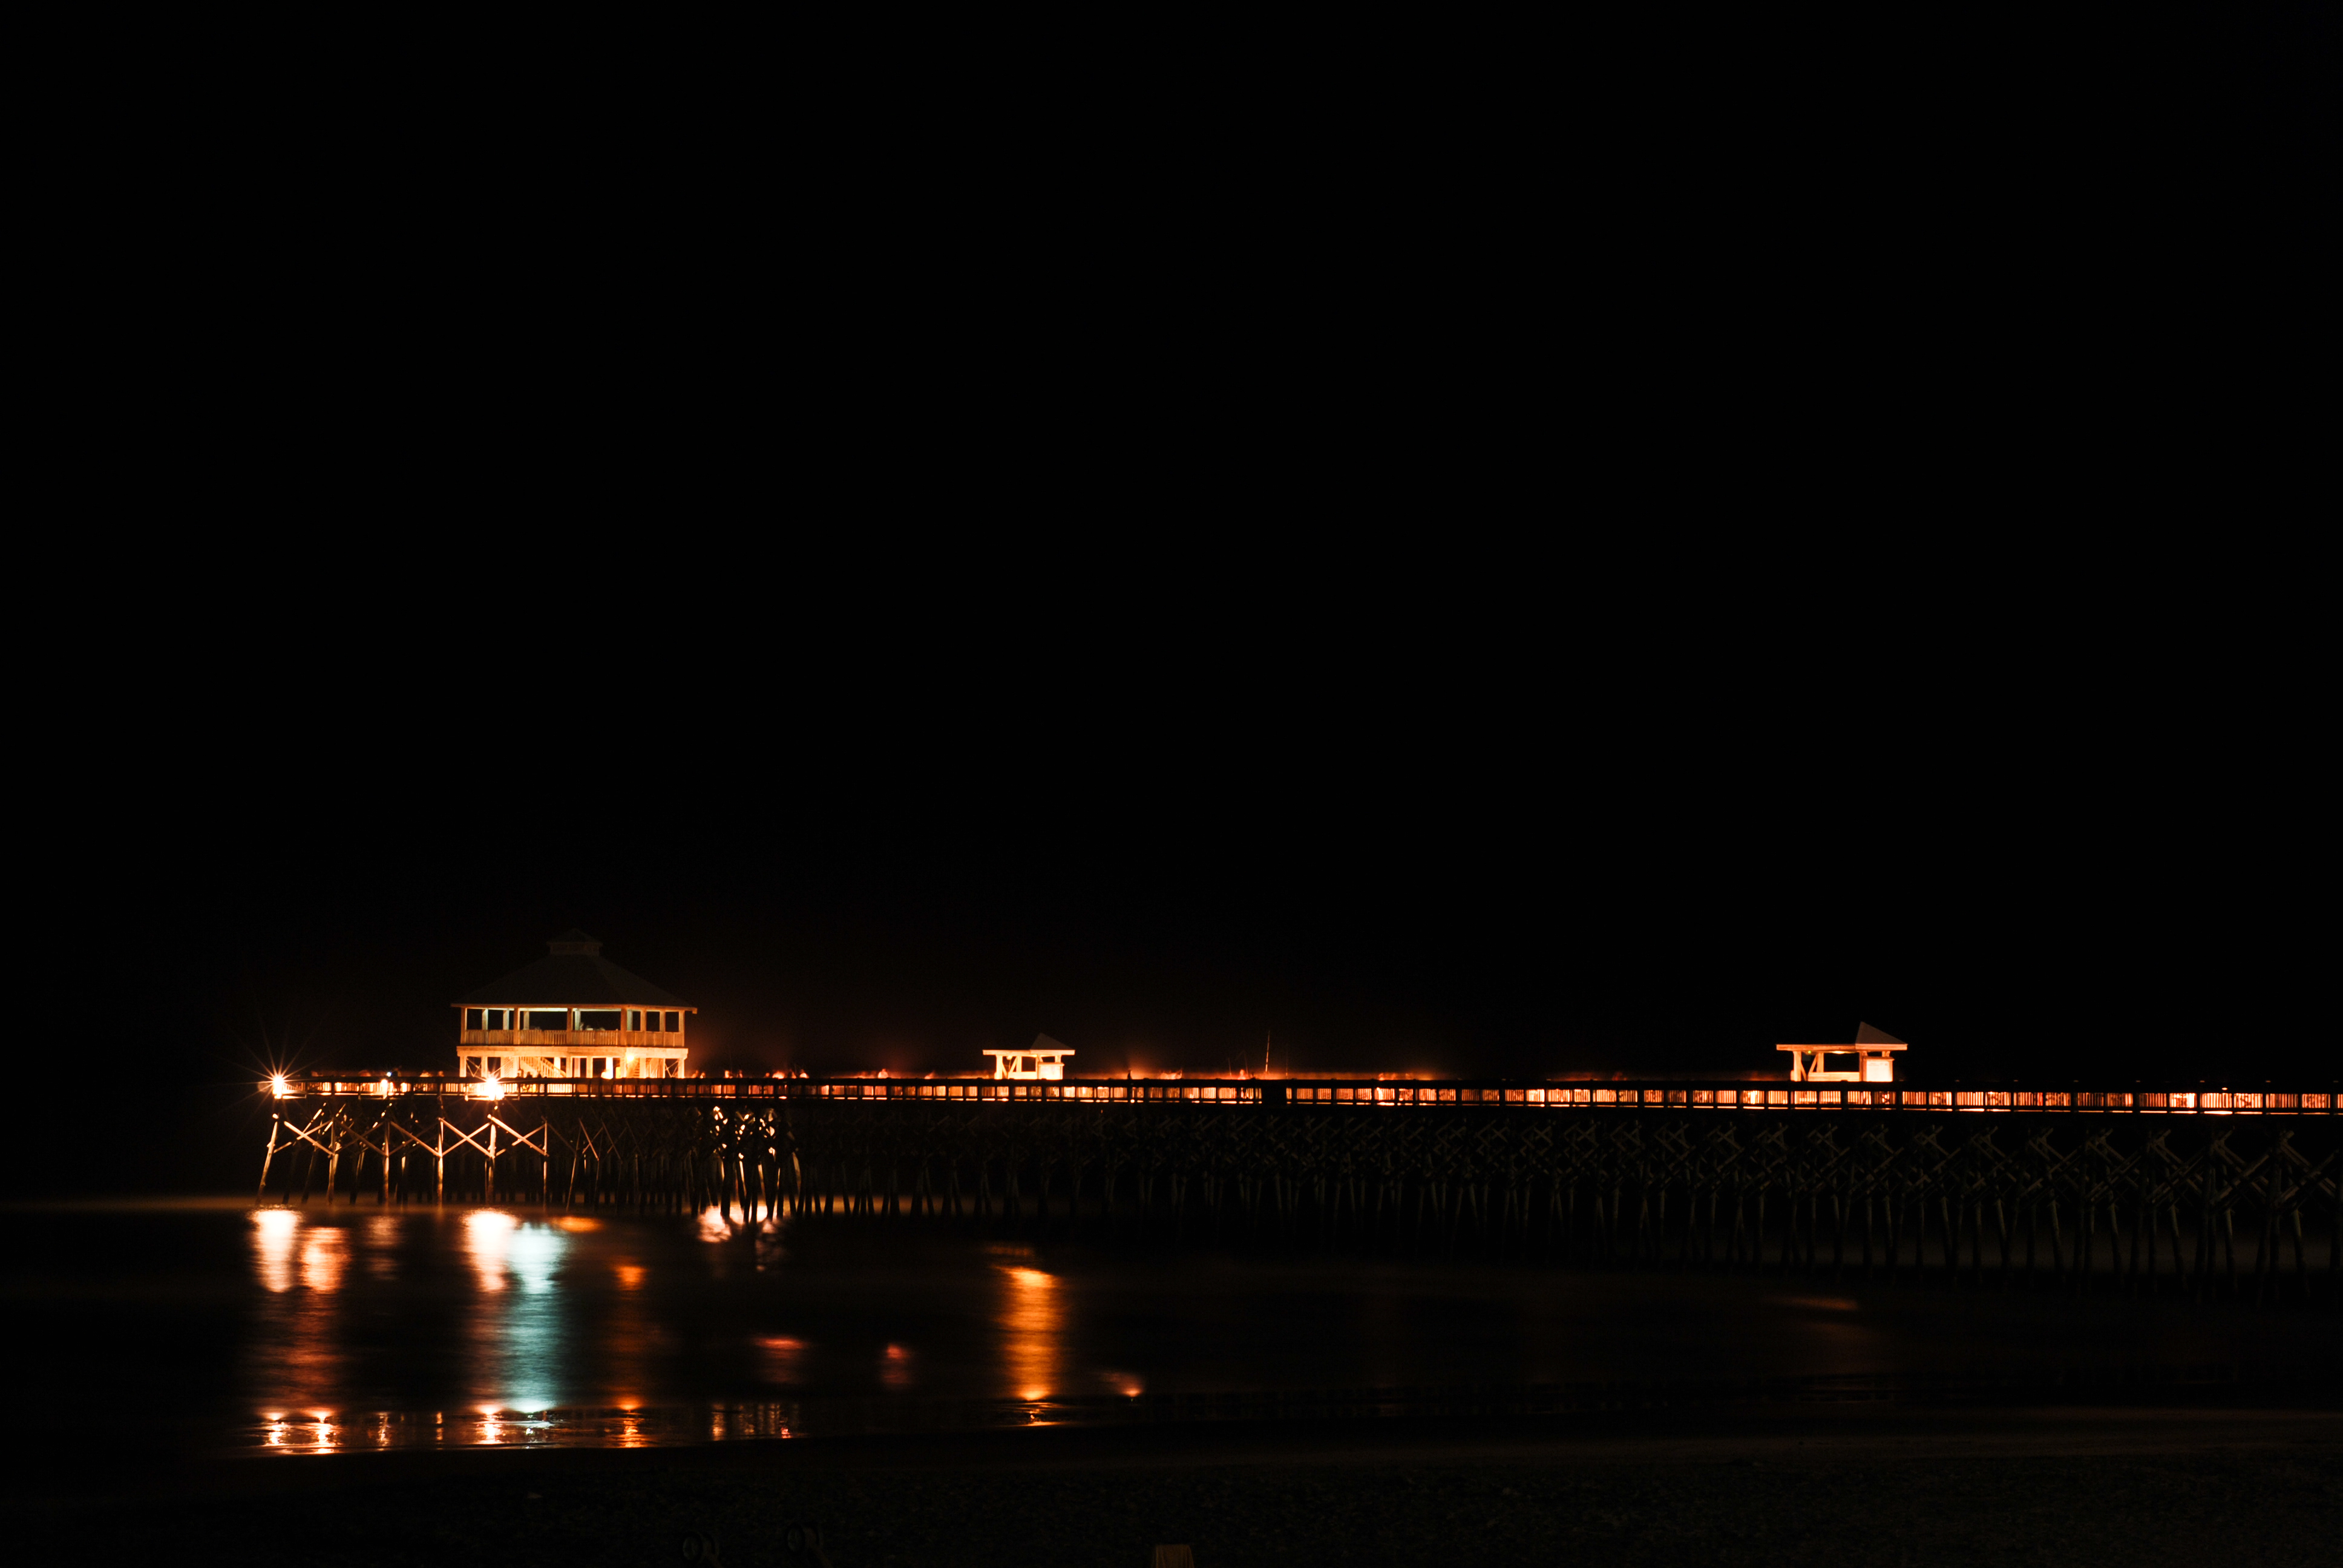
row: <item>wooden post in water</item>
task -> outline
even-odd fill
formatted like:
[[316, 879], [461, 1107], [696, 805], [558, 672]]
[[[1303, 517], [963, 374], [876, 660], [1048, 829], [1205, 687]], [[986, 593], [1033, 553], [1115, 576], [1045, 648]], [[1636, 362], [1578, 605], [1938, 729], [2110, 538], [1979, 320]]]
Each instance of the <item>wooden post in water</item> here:
[[274, 1154], [277, 1151], [277, 1135], [281, 1121], [281, 1116], [272, 1113], [267, 1150], [265, 1153], [263, 1166], [256, 1196], [256, 1203], [264, 1201], [268, 1175]]

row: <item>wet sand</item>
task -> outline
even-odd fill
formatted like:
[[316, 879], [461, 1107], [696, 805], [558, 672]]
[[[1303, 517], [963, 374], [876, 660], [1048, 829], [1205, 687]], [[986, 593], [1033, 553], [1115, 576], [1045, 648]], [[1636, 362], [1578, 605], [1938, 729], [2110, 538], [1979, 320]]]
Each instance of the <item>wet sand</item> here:
[[813, 1439], [661, 1449], [422, 1452], [141, 1461], [107, 1473], [81, 1458], [19, 1462], [0, 1497], [14, 1561], [296, 1564], [646, 1564], [679, 1563], [686, 1532], [714, 1534], [728, 1565], [786, 1563], [781, 1533], [790, 1522], [819, 1520], [836, 1568], [922, 1564], [1149, 1564], [1155, 1543], [1190, 1543], [1202, 1568], [1357, 1563], [2333, 1563], [2343, 1538], [2343, 1412], [2107, 1409], [1965, 1410], [1873, 1406], [1419, 1422], [1353, 1422]]

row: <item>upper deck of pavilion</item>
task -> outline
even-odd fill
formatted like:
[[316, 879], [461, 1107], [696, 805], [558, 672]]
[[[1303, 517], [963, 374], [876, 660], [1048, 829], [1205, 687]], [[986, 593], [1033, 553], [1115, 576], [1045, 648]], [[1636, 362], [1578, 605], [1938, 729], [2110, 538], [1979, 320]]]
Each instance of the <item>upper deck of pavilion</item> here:
[[601, 942], [575, 928], [548, 941], [548, 957], [472, 990], [452, 1004], [459, 1012], [458, 1055], [459, 1077], [508, 1082], [538, 1079], [680, 1078], [688, 1068], [687, 1020], [697, 1009], [601, 956]]

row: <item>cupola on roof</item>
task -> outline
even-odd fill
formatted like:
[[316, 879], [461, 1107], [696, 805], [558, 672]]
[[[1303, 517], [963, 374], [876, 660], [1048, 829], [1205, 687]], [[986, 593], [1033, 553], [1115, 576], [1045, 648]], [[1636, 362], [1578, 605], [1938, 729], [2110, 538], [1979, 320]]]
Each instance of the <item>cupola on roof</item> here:
[[689, 1007], [681, 1000], [600, 956], [601, 942], [574, 928], [548, 941], [548, 956], [463, 995], [454, 1006], [586, 1006], [621, 1003], [673, 1008]]

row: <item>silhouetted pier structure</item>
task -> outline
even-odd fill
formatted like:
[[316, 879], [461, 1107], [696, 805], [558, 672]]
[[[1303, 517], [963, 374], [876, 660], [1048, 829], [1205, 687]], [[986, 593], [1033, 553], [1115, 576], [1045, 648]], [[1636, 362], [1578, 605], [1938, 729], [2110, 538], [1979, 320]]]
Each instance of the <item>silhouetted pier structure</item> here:
[[717, 1212], [739, 1224], [797, 1216], [971, 1227], [1020, 1234], [1358, 1251], [1464, 1250], [1584, 1266], [1621, 1263], [2036, 1283], [2343, 1302], [2343, 1122], [2337, 1092], [2207, 1090], [2123, 1091], [1679, 1083], [1525, 1084], [1428, 1081], [523, 1080], [510, 1083], [388, 1077], [278, 1081], [262, 1193], [390, 1203], [498, 1201], [653, 1212]]

